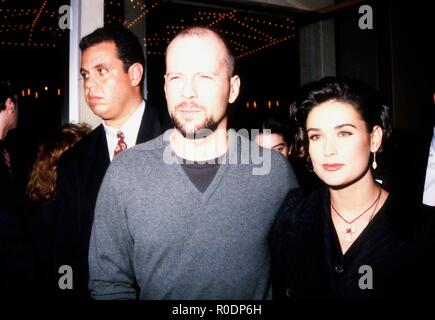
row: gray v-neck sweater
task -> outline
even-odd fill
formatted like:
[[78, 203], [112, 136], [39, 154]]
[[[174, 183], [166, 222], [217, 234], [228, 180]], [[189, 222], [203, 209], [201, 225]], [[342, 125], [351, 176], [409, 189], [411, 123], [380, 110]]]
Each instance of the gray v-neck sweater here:
[[[243, 144], [254, 150], [259, 147], [234, 132], [230, 131], [230, 145], [225, 164], [221, 164], [214, 178], [204, 193], [199, 192], [178, 163], [168, 164], [163, 161], [172, 153], [169, 143], [162, 137], [169, 137], [168, 132], [153, 140], [126, 150], [114, 159], [107, 171], [98, 196], [90, 245], [89, 262], [91, 296], [96, 299], [263, 299], [270, 297], [270, 259], [268, 247], [268, 235], [276, 213], [289, 190], [298, 186], [292, 170], [283, 156], [276, 152], [263, 151], [270, 155], [270, 173], [263, 175], [253, 175], [254, 164], [240, 153]], [[234, 151], [238, 156], [238, 164], [227, 164]]]

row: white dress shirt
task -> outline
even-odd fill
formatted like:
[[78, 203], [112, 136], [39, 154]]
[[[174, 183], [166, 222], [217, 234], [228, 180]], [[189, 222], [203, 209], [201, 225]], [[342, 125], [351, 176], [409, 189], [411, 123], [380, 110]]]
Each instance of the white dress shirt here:
[[430, 147], [428, 162], [425, 181], [423, 197], [423, 203], [430, 206], [435, 206], [435, 126]]
[[117, 132], [121, 130], [124, 134], [124, 140], [127, 144], [127, 148], [134, 146], [136, 143], [137, 137], [141, 123], [142, 118], [145, 110], [145, 101], [142, 100], [140, 105], [123, 126], [123, 127], [119, 129], [107, 126], [103, 120], [103, 125], [105, 130], [108, 146], [110, 161], [112, 161], [114, 156], [114, 151], [118, 143]]

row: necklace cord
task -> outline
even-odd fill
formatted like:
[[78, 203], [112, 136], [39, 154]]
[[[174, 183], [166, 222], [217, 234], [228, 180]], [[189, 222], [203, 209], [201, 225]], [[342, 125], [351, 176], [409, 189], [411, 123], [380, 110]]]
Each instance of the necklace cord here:
[[[350, 225], [356, 221], [360, 218], [366, 213], [376, 204], [375, 210], [376, 210], [378, 201], [379, 201], [381, 194], [382, 189], [383, 188], [379, 187], [379, 191], [377, 196], [375, 200], [371, 205], [355, 218], [353, 220], [349, 221], [344, 218], [337, 210], [334, 206], [331, 200], [331, 206], [332, 208], [338, 216], [339, 217], [345, 222]], [[374, 212], [373, 211], [370, 221], [373, 216]]]

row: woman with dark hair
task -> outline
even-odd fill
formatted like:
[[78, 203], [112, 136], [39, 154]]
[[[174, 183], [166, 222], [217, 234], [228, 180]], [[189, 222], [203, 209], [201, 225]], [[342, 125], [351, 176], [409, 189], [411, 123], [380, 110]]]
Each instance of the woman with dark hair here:
[[364, 299], [401, 297], [418, 294], [413, 289], [419, 288], [420, 282], [417, 278], [417, 253], [414, 239], [415, 229], [410, 219], [404, 220], [400, 212], [400, 201], [381, 184], [375, 180], [374, 173], [378, 168], [379, 155], [391, 131], [389, 123], [389, 109], [382, 104], [377, 93], [362, 83], [346, 79], [325, 78], [302, 88], [300, 95], [290, 106], [291, 127], [294, 134], [293, 151], [311, 164], [314, 172], [324, 182], [323, 186], [306, 195], [290, 193], [276, 220], [271, 236], [273, 294], [274, 299], [293, 298]]

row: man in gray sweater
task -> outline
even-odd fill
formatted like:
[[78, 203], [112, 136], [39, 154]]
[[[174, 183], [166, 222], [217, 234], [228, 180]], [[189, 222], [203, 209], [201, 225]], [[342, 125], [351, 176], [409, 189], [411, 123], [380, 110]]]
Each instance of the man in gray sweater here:
[[289, 190], [298, 186], [292, 170], [282, 155], [253, 144], [246, 138], [227, 128], [227, 105], [235, 101], [239, 93], [240, 79], [234, 72], [234, 59], [224, 41], [217, 33], [202, 27], [193, 27], [180, 32], [169, 44], [166, 54], [165, 92], [169, 112], [176, 128], [155, 139], [125, 151], [115, 158], [107, 171], [98, 196], [89, 252], [90, 286], [92, 298], [100, 299], [267, 299], [270, 291], [268, 235], [276, 213]]

